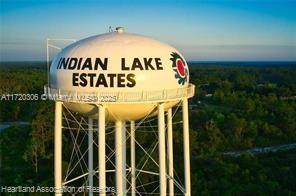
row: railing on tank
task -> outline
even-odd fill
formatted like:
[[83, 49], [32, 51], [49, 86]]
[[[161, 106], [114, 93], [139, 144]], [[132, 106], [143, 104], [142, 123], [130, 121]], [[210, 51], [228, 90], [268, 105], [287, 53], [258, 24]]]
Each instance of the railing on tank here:
[[47, 86], [44, 86], [44, 91], [50, 100], [57, 100], [69, 102], [89, 103], [110, 102], [120, 103], [135, 102], [158, 102], [172, 100], [179, 100], [186, 97], [188, 98], [194, 96], [195, 88], [194, 84], [189, 84], [189, 86], [184, 88], [173, 89], [153, 91], [129, 92], [103, 92], [99, 91], [87, 92], [72, 91], [59, 89], [51, 88]]
[[[46, 57], [47, 75], [47, 82], [49, 85], [50, 81], [50, 75], [49, 77], [50, 71], [50, 64], [52, 59], [51, 58], [52, 54], [50, 54], [52, 49], [57, 50], [56, 52], [61, 50], [70, 43], [72, 43], [76, 42], [76, 39], [72, 39], [58, 38], [47, 38], [46, 41]], [[55, 42], [62, 42], [65, 44], [58, 44]]]

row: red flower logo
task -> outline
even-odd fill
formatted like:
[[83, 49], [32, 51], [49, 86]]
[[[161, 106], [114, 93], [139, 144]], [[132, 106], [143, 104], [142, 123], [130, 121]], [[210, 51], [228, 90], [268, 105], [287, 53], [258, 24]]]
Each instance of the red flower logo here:
[[169, 59], [172, 60], [173, 64], [172, 65], [173, 69], [175, 72], [175, 78], [178, 79], [178, 83], [184, 85], [187, 80], [188, 76], [188, 69], [187, 65], [180, 55], [175, 52], [174, 52], [172, 53], [171, 54], [172, 57]]

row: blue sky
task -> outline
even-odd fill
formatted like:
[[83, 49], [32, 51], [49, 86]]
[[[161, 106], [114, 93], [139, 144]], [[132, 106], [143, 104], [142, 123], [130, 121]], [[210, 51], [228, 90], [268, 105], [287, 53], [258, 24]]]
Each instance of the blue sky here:
[[46, 60], [46, 38], [66, 38], [81, 39], [89, 36], [108, 32], [108, 27], [124, 26], [127, 32], [137, 33], [147, 35], [170, 44], [180, 50], [188, 60], [203, 61], [239, 61], [244, 60], [259, 61], [264, 60], [277, 61], [296, 60], [296, 0], [227, 0], [163, 1], [104, 1], [72, 0], [66, 1], [44, 0], [0, 0], [0, 61]]

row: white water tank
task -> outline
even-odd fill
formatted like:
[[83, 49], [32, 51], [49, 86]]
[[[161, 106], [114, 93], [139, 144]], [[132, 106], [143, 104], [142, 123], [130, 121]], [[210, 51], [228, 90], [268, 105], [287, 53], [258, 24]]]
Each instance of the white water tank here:
[[114, 32], [90, 37], [76, 42], [63, 49], [54, 59], [50, 68], [50, 77], [49, 84], [46, 88], [47, 93], [52, 100], [58, 100], [63, 101], [65, 106], [72, 110], [87, 116], [94, 117], [98, 114], [96, 105], [100, 104], [106, 106], [106, 118], [113, 121], [117, 119], [126, 120], [137, 120], [146, 116], [155, 114], [154, 109], [157, 104], [161, 102], [165, 102], [165, 108], [169, 108], [175, 105], [181, 99], [185, 97], [192, 97], [194, 94], [194, 85], [189, 84], [189, 68], [183, 56], [173, 47], [148, 37], [136, 34], [126, 33], [121, 26]]

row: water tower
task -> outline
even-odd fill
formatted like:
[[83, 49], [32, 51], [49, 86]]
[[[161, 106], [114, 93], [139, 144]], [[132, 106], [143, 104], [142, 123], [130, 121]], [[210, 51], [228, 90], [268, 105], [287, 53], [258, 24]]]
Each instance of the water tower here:
[[[113, 123], [115, 140], [114, 149], [114, 179], [115, 195], [140, 195], [137, 189], [136, 179], [139, 173], [144, 171], [137, 167], [137, 156], [135, 149], [138, 143], [136, 137], [138, 126], [146, 117], [157, 117], [157, 128], [158, 162], [154, 161], [159, 168], [157, 172], [145, 172], [158, 176], [159, 195], [174, 195], [174, 186], [178, 185], [184, 195], [190, 195], [190, 161], [189, 138], [188, 105], [188, 99], [194, 95], [194, 85], [189, 83], [189, 68], [184, 58], [175, 48], [145, 36], [125, 32], [120, 26], [116, 31], [83, 39], [67, 46], [55, 56], [50, 67], [49, 84], [44, 88], [50, 99], [55, 101], [54, 159], [54, 174], [56, 195], [62, 195], [62, 188], [66, 183], [63, 176], [62, 165], [62, 131], [64, 131], [63, 120], [63, 108], [87, 118], [88, 132], [88, 157], [87, 172], [80, 177], [88, 176], [86, 184], [90, 187], [94, 187], [94, 174], [98, 175], [98, 186], [100, 190], [100, 195], [110, 194], [106, 184], [106, 174], [111, 171], [106, 169], [107, 158], [106, 153], [106, 123]], [[172, 108], [178, 104], [182, 105], [183, 145], [184, 159], [184, 186], [182, 187], [177, 183], [174, 177], [173, 158]], [[97, 168], [94, 168], [93, 134], [98, 133], [97, 145], [98, 147]], [[126, 147], [128, 134], [130, 148], [129, 157], [130, 165], [126, 164], [127, 158]], [[90, 195], [95, 194], [92, 190], [87, 192]], [[67, 183], [79, 178], [77, 177], [67, 181]]]

